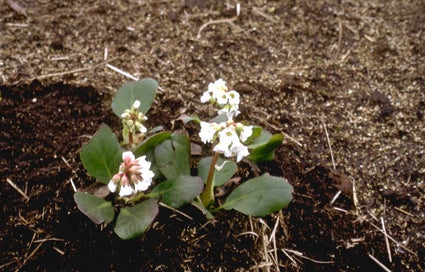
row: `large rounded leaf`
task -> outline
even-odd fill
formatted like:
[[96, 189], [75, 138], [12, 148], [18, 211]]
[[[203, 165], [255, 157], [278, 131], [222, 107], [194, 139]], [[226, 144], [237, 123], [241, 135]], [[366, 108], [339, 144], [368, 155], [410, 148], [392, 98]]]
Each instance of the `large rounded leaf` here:
[[81, 192], [76, 192], [74, 195], [74, 200], [76, 203], [79, 210], [88, 217], [96, 224], [100, 224], [104, 222], [109, 223], [113, 220], [114, 216], [114, 209], [111, 202], [107, 201], [103, 199], [87, 193]]
[[175, 179], [162, 182], [158, 185], [152, 190], [152, 194], [160, 196], [162, 202], [174, 208], [179, 208], [185, 204], [190, 202], [195, 198], [202, 192], [203, 188], [203, 181], [199, 177], [195, 177], [186, 175], [180, 175]]
[[88, 173], [103, 183], [108, 183], [113, 175], [117, 173], [122, 159], [121, 156], [122, 152], [121, 147], [115, 135], [107, 125], [102, 124], [96, 133], [92, 138], [89, 143], [83, 146], [80, 155], [81, 160]]
[[293, 187], [283, 178], [266, 175], [265, 175], [248, 180], [234, 190], [228, 197], [222, 207], [227, 210], [234, 209], [247, 215], [258, 216], [263, 216], [268, 215], [285, 207], [289, 204], [292, 199]]
[[130, 109], [133, 104], [135, 100], [139, 100], [141, 104], [140, 103], [139, 111], [146, 115], [146, 114], [150, 108], [155, 97], [155, 94], [158, 87], [157, 81], [151, 78], [145, 78], [139, 81], [129, 82], [123, 86], [115, 93], [111, 107], [114, 113], [119, 117], [126, 109]]
[[156, 165], [159, 170], [168, 180], [175, 179], [181, 175], [190, 175], [190, 167], [189, 163], [190, 157], [190, 144], [187, 136], [183, 133], [173, 133], [171, 139], [164, 141], [155, 148], [155, 159]]
[[122, 239], [131, 239], [143, 234], [153, 221], [158, 213], [159, 210], [157, 202], [153, 199], [149, 199], [132, 207], [127, 207], [121, 208], [120, 212], [117, 218], [116, 224], [114, 228], [115, 233]]
[[153, 149], [164, 141], [171, 138], [171, 133], [169, 132], [162, 132], [157, 134], [150, 137], [140, 144], [134, 149], [133, 154], [137, 157], [144, 155], [150, 150], [154, 150]]
[[[226, 160], [220, 157], [217, 161], [214, 172], [213, 181], [214, 186], [221, 186], [231, 178], [235, 174], [237, 169], [237, 165], [234, 161]], [[200, 160], [198, 164], [198, 174], [203, 180], [206, 183], [207, 178], [212, 159], [212, 157], [207, 157]]]
[[[248, 159], [252, 161], [253, 162], [268, 161], [273, 159], [274, 157], [274, 151], [277, 147], [281, 145], [283, 141], [283, 135], [281, 134], [275, 134], [266, 139], [265, 143], [259, 144], [256, 140], [252, 145], [248, 146], [250, 154], [248, 155]], [[262, 136], [258, 138], [264, 139]]]

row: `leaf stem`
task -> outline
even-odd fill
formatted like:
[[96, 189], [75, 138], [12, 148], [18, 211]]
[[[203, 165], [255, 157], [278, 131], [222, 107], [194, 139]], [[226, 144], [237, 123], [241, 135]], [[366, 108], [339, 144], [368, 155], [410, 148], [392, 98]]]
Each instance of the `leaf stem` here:
[[213, 203], [214, 199], [214, 198], [213, 186], [214, 188], [213, 179], [215, 168], [215, 166], [219, 157], [219, 153], [215, 152], [214, 153], [209, 170], [205, 189], [203, 193], [201, 195], [201, 200], [205, 208], [206, 207], [207, 208]]

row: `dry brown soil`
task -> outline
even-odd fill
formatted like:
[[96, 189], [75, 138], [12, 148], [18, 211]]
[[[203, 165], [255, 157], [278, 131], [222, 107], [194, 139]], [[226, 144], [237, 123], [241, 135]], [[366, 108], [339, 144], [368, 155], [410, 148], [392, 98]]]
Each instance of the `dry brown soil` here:
[[[0, 259], [0, 271], [340, 271], [385, 271], [378, 263], [390, 271], [425, 271], [425, 253], [425, 15], [425, 3], [420, 0], [376, 0], [372, 1], [330, 0], [315, 1], [263, 0], [241, 1], [240, 15], [236, 17], [236, 1], [179, 0], [49, 1], [4, 0], [0, 6]], [[163, 208], [153, 226], [139, 239], [122, 241], [114, 235], [111, 226], [97, 226], [79, 212], [72, 199], [73, 191], [70, 180], [80, 189], [93, 183], [81, 166], [78, 151], [102, 122], [118, 131], [120, 124], [109, 108], [111, 94], [130, 78], [111, 69], [107, 64], [125, 71], [136, 78], [154, 77], [162, 88], [148, 117], [148, 126], [162, 125], [167, 129], [184, 128], [177, 118], [183, 113], [208, 117], [212, 110], [198, 99], [209, 83], [221, 77], [242, 94], [241, 119], [287, 136], [272, 162], [259, 164], [260, 171], [285, 176], [294, 187], [294, 201], [282, 211], [266, 218], [251, 218], [232, 212], [221, 212], [214, 221], [207, 221], [194, 207], [188, 206], [182, 210], [193, 219]], [[243, 179], [256, 172], [246, 172], [253, 167], [244, 161], [238, 174]], [[186, 130], [196, 142], [197, 126], [186, 126]]]

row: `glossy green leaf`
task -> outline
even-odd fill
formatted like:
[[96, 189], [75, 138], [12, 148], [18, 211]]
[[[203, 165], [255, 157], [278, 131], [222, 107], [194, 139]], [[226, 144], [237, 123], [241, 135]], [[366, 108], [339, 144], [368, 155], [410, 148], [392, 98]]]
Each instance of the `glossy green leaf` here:
[[174, 179], [181, 175], [190, 175], [190, 167], [189, 163], [190, 157], [190, 144], [187, 136], [183, 133], [173, 133], [171, 139], [164, 141], [155, 148], [155, 159], [156, 165], [161, 173], [169, 180]]
[[[254, 149], [260, 146], [265, 144], [272, 136], [273, 135], [269, 132], [265, 130], [260, 127], [256, 127], [254, 128], [253, 129], [253, 135], [248, 138], [249, 143], [248, 146], [249, 149]], [[254, 134], [254, 130], [255, 128], [255, 132]]]
[[74, 195], [74, 200], [76, 203], [79, 210], [88, 217], [96, 224], [100, 224], [104, 222], [109, 223], [114, 219], [114, 209], [111, 202], [105, 200], [85, 192], [76, 192]]
[[126, 109], [130, 109], [136, 99], [140, 101], [139, 112], [146, 114], [150, 108], [153, 102], [158, 85], [157, 81], [151, 78], [145, 78], [138, 81], [128, 82], [117, 91], [114, 96], [111, 107], [114, 113], [119, 117]]
[[117, 218], [116, 224], [114, 228], [115, 233], [122, 239], [131, 239], [136, 237], [144, 233], [154, 220], [158, 213], [159, 209], [156, 200], [152, 199], [148, 199], [131, 207], [127, 207], [121, 208], [120, 212]]
[[287, 206], [292, 199], [293, 187], [283, 178], [266, 175], [265, 175], [248, 180], [234, 190], [228, 197], [222, 207], [227, 210], [234, 209], [247, 215], [258, 216], [265, 216], [277, 211]]
[[164, 141], [171, 138], [171, 133], [169, 132], [161, 132], [147, 139], [139, 145], [134, 149], [133, 154], [137, 157], [144, 155], [150, 150], [155, 148], [158, 145]]
[[175, 179], [169, 180], [162, 182], [155, 187], [152, 191], [152, 193], [160, 197], [162, 202], [174, 208], [179, 208], [185, 204], [190, 202], [199, 195], [202, 191], [204, 186], [203, 181], [199, 177], [195, 177], [187, 175], [180, 175]]
[[264, 144], [271, 136], [271, 134], [263, 129], [262, 127], [258, 126], [253, 126], [251, 136], [243, 143], [249, 147], [247, 148], [254, 148], [259, 145]]
[[[234, 161], [226, 160], [220, 157], [217, 161], [215, 169], [213, 178], [213, 182], [214, 186], [222, 186], [226, 182], [233, 177], [237, 170], [237, 165]], [[212, 157], [208, 157], [201, 159], [198, 165], [198, 176], [200, 176], [205, 183], [207, 179], [210, 166], [211, 165]]]
[[255, 148], [249, 151], [248, 159], [256, 163], [256, 162], [272, 160], [274, 157], [274, 151], [277, 147], [281, 145], [283, 141], [283, 135], [281, 134], [276, 134], [267, 139], [269, 140], [263, 144], [255, 147]]
[[121, 156], [122, 152], [121, 147], [115, 135], [107, 125], [102, 124], [96, 133], [87, 144], [83, 146], [80, 155], [83, 165], [90, 175], [96, 178], [101, 182], [105, 184], [109, 182], [113, 175], [117, 173], [122, 159]]

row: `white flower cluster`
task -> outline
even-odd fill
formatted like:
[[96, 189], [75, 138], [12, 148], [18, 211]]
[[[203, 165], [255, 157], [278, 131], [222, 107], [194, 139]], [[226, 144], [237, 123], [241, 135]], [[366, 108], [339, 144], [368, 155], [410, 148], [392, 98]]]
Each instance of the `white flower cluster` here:
[[131, 151], [126, 151], [128, 152], [123, 152], [122, 156], [123, 162], [120, 166], [118, 173], [114, 175], [108, 184], [108, 187], [111, 192], [115, 192], [120, 185], [119, 196], [128, 196], [136, 193], [140, 191], [144, 191], [148, 189], [152, 182], [152, 178], [154, 177], [154, 173], [150, 170], [151, 162], [147, 161], [145, 156], [141, 156], [136, 159], [134, 155]]
[[201, 103], [209, 102], [213, 104], [217, 104], [220, 108], [218, 114], [226, 113], [227, 121], [219, 123], [213, 122], [212, 123], [201, 121], [201, 130], [199, 135], [204, 144], [208, 142], [214, 143], [218, 138], [218, 142], [213, 149], [216, 152], [223, 154], [227, 157], [231, 157], [236, 156], [238, 162], [244, 157], [249, 155], [248, 147], [243, 144], [252, 134], [252, 126], [246, 126], [241, 123], [235, 123], [233, 119], [236, 116], [240, 113], [239, 109], [240, 97], [239, 93], [233, 90], [229, 92], [224, 80], [220, 79], [212, 83], [210, 83], [207, 91], [205, 91], [201, 98]]
[[227, 114], [228, 119], [232, 119], [240, 113], [239, 109], [240, 97], [239, 93], [234, 90], [229, 91], [224, 80], [220, 78], [213, 83], [209, 83], [208, 90], [204, 92], [201, 98], [201, 103], [209, 102], [213, 104], [217, 104], [221, 108], [218, 112], [218, 114]]
[[130, 109], [126, 109], [124, 113], [121, 114], [122, 121], [123, 127], [123, 135], [124, 141], [125, 143], [129, 143], [129, 135], [131, 132], [133, 140], [135, 138], [135, 134], [137, 131], [143, 134], [147, 132], [146, 128], [142, 123], [147, 120], [147, 118], [143, 113], [139, 112], [138, 111], [138, 110], [140, 106], [140, 101], [136, 99]]

